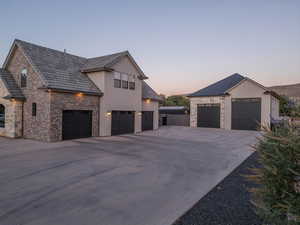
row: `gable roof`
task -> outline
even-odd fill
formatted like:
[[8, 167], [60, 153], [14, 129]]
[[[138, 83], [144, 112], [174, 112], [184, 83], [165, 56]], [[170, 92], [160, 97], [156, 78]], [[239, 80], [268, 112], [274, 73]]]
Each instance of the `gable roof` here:
[[101, 95], [101, 91], [97, 87], [86, 75], [80, 72], [80, 68], [87, 62], [87, 59], [66, 53], [33, 44], [19, 40], [15, 40], [15, 44], [21, 48], [31, 63], [42, 77], [44, 84], [44, 88], [70, 91], [87, 93], [88, 94]]
[[193, 93], [187, 96], [188, 97], [198, 97], [217, 96], [226, 95], [226, 92], [238, 84], [242, 81], [246, 79], [247, 78], [237, 73], [234, 74], [208, 86]]
[[162, 101], [162, 99], [148, 84], [144, 81], [142, 81], [142, 98], [145, 99], [150, 99], [156, 101]]
[[25, 98], [21, 90], [16, 83], [11, 73], [10, 73], [6, 70], [2, 68], [0, 68], [0, 79], [4, 84], [9, 93], [9, 95], [3, 98], [10, 99], [14, 98], [20, 100], [25, 100]]

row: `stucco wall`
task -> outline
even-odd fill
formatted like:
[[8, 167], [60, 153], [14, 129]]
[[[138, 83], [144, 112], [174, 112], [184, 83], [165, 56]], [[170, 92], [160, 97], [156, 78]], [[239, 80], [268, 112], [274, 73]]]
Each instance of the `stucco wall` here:
[[[114, 88], [114, 82], [113, 80], [114, 76], [113, 72], [95, 72], [91, 73], [88, 73], [89, 78], [99, 87], [104, 94], [101, 98], [100, 117], [100, 136], [111, 136], [111, 115], [107, 115], [108, 112], [115, 111], [135, 111], [135, 132], [141, 132], [141, 117], [138, 113], [142, 111], [142, 83], [140, 79], [136, 78], [135, 90], [126, 89], [120, 88]], [[136, 69], [131, 63], [127, 57], [125, 57], [113, 66], [114, 70], [119, 72], [137, 76], [140, 74]]]
[[100, 96], [95, 96], [85, 95], [79, 96], [75, 94], [67, 93], [63, 93], [51, 92], [50, 95], [51, 102], [50, 109], [50, 116], [51, 114], [50, 121], [51, 121], [50, 128], [50, 134], [49, 141], [58, 141], [62, 140], [62, 122], [63, 110], [92, 110], [92, 136], [99, 136], [99, 100]]
[[[21, 50], [17, 47], [12, 53], [11, 57], [9, 61], [6, 69], [11, 72], [18, 85], [20, 86], [20, 73], [25, 67], [28, 71], [27, 78], [27, 87], [21, 88], [27, 100], [24, 102], [24, 106], [23, 137], [27, 138], [45, 141], [49, 140], [50, 109], [50, 97], [49, 93], [39, 89], [43, 84], [41, 77], [37, 73], [31, 65]], [[34, 118], [32, 115], [32, 103], [37, 103], [37, 114]]]
[[159, 102], [155, 101], [149, 101], [151, 102], [143, 100], [142, 105], [142, 111], [153, 111], [153, 129], [158, 129], [159, 125], [159, 110], [158, 112], [159, 106]]
[[196, 97], [190, 98], [190, 126], [193, 127], [197, 127], [197, 106], [203, 104], [220, 104], [220, 126], [221, 128], [225, 128], [225, 122], [224, 124], [225, 118], [225, 101], [224, 97], [218, 96], [216, 97]]
[[0, 128], [0, 136], [12, 137], [12, 138], [16, 137], [20, 137], [22, 134], [22, 102], [16, 101], [12, 101], [4, 99], [3, 98], [3, 97], [8, 95], [9, 94], [6, 88], [0, 79], [0, 104], [4, 106], [5, 108], [5, 126], [4, 128]]
[[[261, 121], [262, 125], [268, 126], [270, 125], [271, 105], [271, 95], [267, 94], [264, 94], [265, 90], [261, 87], [251, 81], [248, 80], [243, 82], [239, 85], [234, 88], [230, 91], [228, 96], [222, 97], [218, 96], [218, 97], [197, 97], [190, 98], [190, 108], [191, 106], [190, 115], [190, 127], [197, 127], [197, 105], [199, 104], [220, 103], [221, 109], [220, 124], [221, 128], [231, 129], [231, 116], [232, 98], [261, 98]], [[278, 115], [279, 109], [279, 105], [275, 105], [279, 102], [274, 100], [274, 104], [272, 111], [273, 115]]]
[[[261, 124], [264, 126], [268, 126], [270, 125], [271, 105], [271, 95], [264, 94], [265, 90], [265, 89], [250, 81], [246, 80], [236, 87], [229, 92], [231, 100], [233, 98], [261, 98]], [[229, 109], [226, 109], [226, 112], [228, 112], [228, 115], [226, 117], [226, 123], [230, 124], [230, 130], [231, 128], [231, 104], [228, 104]]]

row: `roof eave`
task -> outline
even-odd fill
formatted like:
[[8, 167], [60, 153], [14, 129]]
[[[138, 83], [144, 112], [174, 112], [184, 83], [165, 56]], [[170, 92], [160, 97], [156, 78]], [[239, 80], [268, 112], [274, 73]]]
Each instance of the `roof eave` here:
[[19, 97], [16, 96], [8, 95], [6, 96], [4, 96], [3, 99], [9, 100], [13, 100], [26, 101], [26, 98], [24, 97], [17, 96]]
[[103, 92], [98, 92], [100, 93], [95, 92], [91, 92], [83, 91], [76, 90], [62, 89], [58, 88], [44, 87], [40, 87], [39, 89], [47, 91], [50, 90], [54, 92], [67, 93], [71, 93], [75, 94], [82, 93], [88, 95], [99, 96], [99, 97], [103, 96]]
[[163, 102], [163, 100], [162, 99], [150, 98], [143, 97], [142, 100], [146, 100], [150, 99], [152, 101]]
[[267, 90], [269, 91], [265, 91], [264, 94], [268, 95], [269, 94], [274, 97], [280, 100], [281, 96], [275, 92], [273, 91]]
[[187, 95], [188, 98], [192, 98], [207, 97], [224, 97], [230, 95], [229, 93], [222, 93], [224, 94], [212, 95], [203, 95], [199, 96]]
[[83, 69], [79, 71], [83, 73], [98, 72], [103, 71], [110, 72], [114, 71], [112, 68], [108, 67], [96, 67], [94, 68]]

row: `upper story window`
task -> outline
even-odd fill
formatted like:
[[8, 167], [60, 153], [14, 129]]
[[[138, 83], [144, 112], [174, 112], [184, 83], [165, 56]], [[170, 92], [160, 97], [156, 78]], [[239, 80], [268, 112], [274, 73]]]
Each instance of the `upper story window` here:
[[135, 90], [135, 76], [133, 75], [129, 77], [129, 89], [131, 90]]
[[22, 88], [27, 86], [27, 69], [23, 69], [21, 72], [21, 86]]
[[118, 72], [114, 72], [114, 87], [117, 88], [121, 88], [121, 74]]
[[5, 126], [5, 106], [1, 104], [0, 105], [0, 128], [4, 128]]
[[129, 76], [126, 74], [122, 74], [122, 88], [127, 89], [128, 89], [128, 81], [129, 83], [128, 78]]

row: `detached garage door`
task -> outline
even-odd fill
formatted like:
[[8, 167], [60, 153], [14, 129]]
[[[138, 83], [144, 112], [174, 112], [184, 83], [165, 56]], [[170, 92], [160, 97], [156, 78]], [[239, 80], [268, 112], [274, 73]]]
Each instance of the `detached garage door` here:
[[258, 127], [261, 122], [261, 99], [259, 98], [252, 98], [244, 99], [240, 98], [242, 99], [232, 99], [232, 129], [243, 130], [257, 130]]
[[90, 137], [92, 136], [92, 111], [76, 110], [66, 110], [64, 111], [63, 111], [62, 132], [62, 139], [65, 140]]
[[220, 128], [220, 104], [205, 104], [201, 105], [198, 105], [197, 112], [197, 126], [200, 127], [219, 128]]
[[134, 133], [134, 112], [132, 111], [112, 111], [112, 118], [111, 135], [118, 135], [130, 133]]
[[153, 130], [153, 111], [143, 111], [142, 114], [142, 131], [151, 130]]

